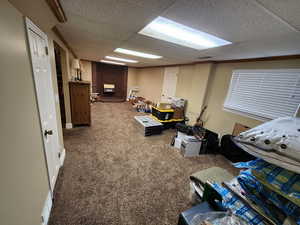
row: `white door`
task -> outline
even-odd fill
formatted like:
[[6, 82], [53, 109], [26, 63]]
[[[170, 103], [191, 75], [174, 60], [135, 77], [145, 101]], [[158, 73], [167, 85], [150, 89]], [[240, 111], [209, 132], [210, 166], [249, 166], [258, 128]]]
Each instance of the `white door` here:
[[45, 153], [47, 164], [48, 169], [49, 181], [51, 191], [53, 191], [57, 177], [60, 165], [59, 160], [59, 144], [56, 119], [55, 101], [53, 87], [52, 88], [51, 69], [50, 60], [48, 54], [48, 42], [46, 34], [45, 34], [28, 19], [26, 19], [27, 31], [28, 38], [31, 56], [34, 79], [39, 111], [43, 138], [44, 144]]
[[169, 98], [175, 96], [177, 83], [177, 75], [179, 71], [179, 67], [166, 67], [164, 73], [164, 78], [162, 91], [161, 102], [169, 102]]

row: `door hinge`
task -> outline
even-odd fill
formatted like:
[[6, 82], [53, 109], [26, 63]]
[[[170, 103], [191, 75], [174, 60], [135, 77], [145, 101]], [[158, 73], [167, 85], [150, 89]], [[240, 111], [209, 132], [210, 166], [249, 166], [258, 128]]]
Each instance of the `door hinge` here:
[[48, 47], [46, 45], [45, 50], [45, 54], [48, 55]]

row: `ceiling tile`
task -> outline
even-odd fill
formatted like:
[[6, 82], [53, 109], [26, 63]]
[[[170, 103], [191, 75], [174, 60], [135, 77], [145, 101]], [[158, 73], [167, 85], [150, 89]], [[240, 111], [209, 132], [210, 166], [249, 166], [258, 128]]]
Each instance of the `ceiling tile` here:
[[278, 0], [257, 0], [257, 2], [261, 3], [261, 4], [275, 14], [283, 19], [294, 27], [300, 31], [300, 1], [298, 0], [286, 0], [282, 1]]
[[200, 0], [178, 0], [162, 15], [177, 22], [208, 33], [232, 42], [240, 42], [265, 37], [270, 37], [284, 34], [288, 32], [292, 32], [293, 30], [281, 23], [275, 18], [266, 13], [251, 0]]
[[126, 48], [134, 50], [143, 51], [144, 51], [151, 54], [160, 55], [166, 58], [182, 59], [183, 58], [194, 59], [200, 55], [200, 51], [192, 49], [193, 48], [188, 48], [181, 46], [168, 42], [159, 40], [149, 37], [138, 34], [136, 34], [126, 42], [122, 44], [121, 48]]
[[[58, 28], [80, 58], [98, 61], [107, 55], [111, 55], [139, 60], [134, 66], [144, 66], [165, 65], [200, 61], [199, 57], [211, 56], [210, 60], [215, 60], [249, 58], [280, 55], [300, 54], [299, 34], [284, 22], [273, 15], [275, 14], [295, 27], [299, 27], [300, 21], [298, 0], [287, 0], [283, 1], [275, 0], [172, 0], [93, 0], [87, 1], [81, 0], [60, 0], [67, 15], [68, 23], [60, 24]], [[163, 16], [174, 21], [208, 33], [233, 42], [232, 46], [230, 45], [200, 51], [138, 34], [140, 30], [157, 16]], [[118, 47], [126, 48], [164, 56], [158, 60], [146, 59], [112, 52]], [[273, 14], [267, 11], [271, 10]]]
[[88, 33], [91, 36], [97, 37], [98, 39], [111, 40], [123, 41], [127, 39], [131, 36], [133, 32], [130, 30], [122, 26], [113, 26], [109, 24], [105, 23], [91, 21], [74, 14], [69, 14], [67, 23], [61, 24], [60, 23], [60, 27], [65, 29], [72, 30], [75, 32], [84, 34], [84, 33]]
[[111, 24], [109, 25], [114, 26], [125, 26], [129, 30], [136, 32], [143, 27], [172, 4], [176, 0], [149, 0], [145, 1], [139, 0], [97, 0], [92, 0], [88, 1], [82, 0], [62, 0], [62, 4], [68, 16], [69, 13], [77, 15], [95, 22]]

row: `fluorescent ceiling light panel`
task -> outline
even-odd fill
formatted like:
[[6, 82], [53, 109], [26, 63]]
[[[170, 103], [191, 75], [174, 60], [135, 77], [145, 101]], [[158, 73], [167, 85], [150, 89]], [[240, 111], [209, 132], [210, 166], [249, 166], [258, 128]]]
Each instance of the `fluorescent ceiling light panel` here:
[[232, 43], [230, 42], [209, 34], [189, 27], [178, 23], [163, 17], [158, 17], [140, 31], [139, 34], [145, 35], [154, 38], [162, 40], [184, 46], [199, 50], [227, 45]]
[[105, 56], [105, 58], [112, 60], [120, 61], [123, 62], [134, 63], [138, 63], [138, 61], [129, 59], [122, 58], [110, 56]]
[[136, 51], [132, 50], [125, 49], [121, 48], [118, 48], [113, 51], [115, 52], [122, 53], [124, 54], [136, 56], [145, 58], [156, 59], [162, 58], [162, 56], [155, 55], [141, 52]]
[[109, 64], [123, 65], [125, 65], [125, 63], [116, 62], [107, 60], [100, 60], [101, 62]]

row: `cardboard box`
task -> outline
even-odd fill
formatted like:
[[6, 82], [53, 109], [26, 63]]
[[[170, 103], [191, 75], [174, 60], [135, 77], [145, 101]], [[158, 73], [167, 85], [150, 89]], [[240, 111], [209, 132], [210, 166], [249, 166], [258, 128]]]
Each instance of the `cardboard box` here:
[[251, 128], [244, 125], [237, 123], [235, 123], [235, 124], [232, 135], [235, 136], [237, 136], [241, 133], [250, 129]]
[[171, 109], [171, 104], [169, 103], [158, 103], [157, 106], [158, 109], [166, 110], [167, 109]]
[[174, 109], [173, 119], [184, 119], [184, 108], [181, 108], [177, 107], [172, 109]]

